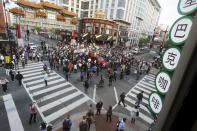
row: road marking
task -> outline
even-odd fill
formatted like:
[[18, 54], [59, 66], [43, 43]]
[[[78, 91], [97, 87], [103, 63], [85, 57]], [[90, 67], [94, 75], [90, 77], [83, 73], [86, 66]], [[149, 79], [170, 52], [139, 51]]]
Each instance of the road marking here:
[[[125, 101], [126, 100], [134, 105], [136, 104], [136, 101], [128, 97], [125, 97]], [[148, 107], [146, 107], [142, 104], [140, 104], [140, 108], [145, 111], [149, 113], [151, 112], [146, 108]]]
[[[41, 98], [40, 99], [41, 101], [37, 100], [35, 100], [39, 102], [37, 103], [45, 101], [52, 98], [63, 94], [70, 91], [75, 89], [75, 87], [71, 86], [71, 87], [58, 91], [54, 93], [48, 95]], [[55, 89], [57, 89], [56, 87]]]
[[152, 91], [156, 91], [157, 90], [146, 85], [141, 82], [142, 83], [137, 84], [147, 89]]
[[136, 88], [149, 94], [152, 92], [150, 91], [149, 91], [141, 87], [140, 88], [137, 84]]
[[32, 93], [32, 96], [36, 96], [41, 94], [49, 92], [56, 89], [61, 88], [67, 85], [69, 85], [69, 83], [67, 82], [65, 83], [63, 83], [56, 86], [51, 86], [53, 87], [48, 88], [35, 92]]
[[11, 95], [9, 93], [8, 95], [4, 95], [3, 97], [4, 101], [4, 103], [6, 110], [8, 118], [11, 131], [24, 131], [24, 129], [20, 118], [16, 108], [15, 104]]
[[[132, 92], [136, 92], [134, 93], [139, 94], [141, 92], [135, 89], [133, 89]], [[147, 95], [144, 93], [143, 92], [143, 96], [149, 99], [149, 95]]]
[[146, 76], [151, 78], [155, 78], [157, 76], [150, 74], [146, 75]]
[[[147, 116], [140, 112], [139, 113], [139, 117], [150, 124], [154, 121], [153, 120]], [[132, 110], [132, 107], [131, 107], [127, 105], [125, 108], [130, 111]]]
[[95, 84], [94, 88], [93, 97], [94, 102], [95, 101], [96, 93], [96, 88], [97, 88]]
[[156, 88], [154, 84], [149, 84], [148, 82], [144, 82], [143, 80], [139, 82], [145, 85], [147, 85], [153, 88]]
[[35, 72], [42, 72], [43, 71], [42, 67], [41, 69], [33, 70], [22, 72], [22, 74], [27, 74]]
[[154, 85], [155, 83], [156, 82], [149, 79], [145, 78], [141, 79], [144, 81], [149, 81], [147, 82]]
[[76, 92], [75, 92], [71, 94], [67, 95], [67, 96], [52, 102], [46, 105], [40, 107], [40, 110], [43, 112], [55, 107], [67, 101], [69, 101], [69, 100], [78, 96], [82, 93], [78, 91]]
[[[32, 79], [43, 78], [44, 76], [44, 74], [42, 74], [37, 76], [25, 78], [24, 77], [23, 81], [34, 80]], [[54, 73], [50, 73], [49, 76], [49, 77], [53, 75], [56, 75], [56, 73], [52, 72]]]
[[[42, 82], [44, 82], [44, 78], [41, 78], [41, 79], [29, 82], [25, 83], [28, 85], [36, 84]], [[60, 77], [56, 75], [57, 76], [51, 76], [50, 78], [50, 75], [47, 81], [58, 78], [60, 79]]]
[[[30, 89], [31, 91], [37, 89], [44, 87], [45, 87], [44, 81], [44, 79], [42, 84], [39, 84], [31, 87], [29, 87], [29, 91]], [[53, 81], [48, 82], [48, 86], [52, 85], [53, 84], [54, 84], [65, 81], [65, 80], [60, 78], [60, 79]], [[27, 83], [27, 85], [28, 85], [28, 84]]]
[[117, 92], [115, 87], [114, 86], [114, 90], [116, 101], [117, 104], [119, 102]]
[[34, 66], [36, 67], [24, 68], [17, 71], [23, 72], [31, 70], [36, 70], [38, 68], [43, 68], [40, 66]]
[[46, 117], [46, 121], [49, 122], [50, 122], [62, 116], [72, 110], [81, 105], [91, 99], [89, 99], [89, 98], [85, 96], [86, 97], [82, 97], [84, 98], [77, 100], [79, 101], [76, 101], [71, 104], [70, 104], [67, 106], [51, 114], [47, 116]]
[[144, 79], [147, 79], [154, 82], [155, 80], [156, 79], [148, 76], [145, 76]]
[[[36, 75], [43, 75], [43, 73], [41, 72], [37, 72], [35, 73], [34, 73], [23, 75], [24, 77], [28, 77]], [[22, 72], [22, 74], [23, 74], [23, 73]]]
[[[133, 97], [137, 99], [137, 95], [132, 93], [131, 93], [127, 95], [128, 97], [128, 95]], [[146, 99], [142, 98], [142, 102], [146, 103], [144, 104], [149, 104], [149, 103]]]

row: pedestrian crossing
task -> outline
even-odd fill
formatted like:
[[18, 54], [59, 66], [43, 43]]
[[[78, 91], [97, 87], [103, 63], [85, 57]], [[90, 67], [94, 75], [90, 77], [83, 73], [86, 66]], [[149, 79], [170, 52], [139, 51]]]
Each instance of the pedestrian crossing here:
[[4, 105], [7, 113], [7, 117], [9, 122], [10, 131], [24, 131], [23, 125], [20, 118], [14, 102], [13, 98], [11, 94], [6, 94], [8, 95], [4, 95], [3, 98]]
[[32, 62], [33, 63], [28, 63], [24, 68], [20, 65], [19, 64], [19, 69], [20, 73], [24, 76], [23, 83], [24, 86], [31, 99], [34, 101], [36, 101], [39, 113], [40, 113], [43, 120], [48, 123], [53, 123], [57, 120], [61, 118], [65, 114], [73, 110], [86, 103], [87, 102], [92, 101], [92, 99], [90, 98], [85, 94], [77, 88], [75, 87], [70, 83], [66, 81], [65, 80], [65, 79], [55, 72], [54, 71], [49, 73], [48, 80], [48, 86], [46, 87], [44, 82], [43, 65], [45, 65], [41, 62], [34, 63]]
[[131, 111], [134, 107], [137, 100], [137, 94], [138, 94], [142, 91], [144, 91], [143, 96], [142, 103], [140, 104], [139, 113], [139, 120], [143, 122], [143, 123], [150, 124], [153, 122], [153, 117], [147, 107], [149, 104], [149, 95], [154, 91], [156, 91], [155, 82], [154, 84], [155, 79], [155, 75], [151, 74], [148, 74], [137, 83], [127, 94], [125, 98], [125, 104], [128, 105], [124, 108], [127, 109], [129, 111]]

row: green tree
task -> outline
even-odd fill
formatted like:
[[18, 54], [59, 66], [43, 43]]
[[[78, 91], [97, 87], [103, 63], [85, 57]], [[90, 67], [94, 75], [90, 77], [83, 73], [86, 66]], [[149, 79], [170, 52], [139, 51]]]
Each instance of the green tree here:
[[139, 47], [141, 47], [147, 44], [150, 40], [149, 38], [145, 38], [143, 37], [139, 39]]
[[34, 29], [38, 32], [40, 32], [41, 28], [37, 26], [35, 26]]

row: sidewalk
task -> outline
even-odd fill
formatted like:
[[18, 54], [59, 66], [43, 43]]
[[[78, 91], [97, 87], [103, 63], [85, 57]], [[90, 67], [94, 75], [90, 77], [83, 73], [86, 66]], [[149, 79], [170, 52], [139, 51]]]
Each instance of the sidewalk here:
[[[105, 112], [102, 112], [102, 114], [98, 116], [96, 114], [94, 118], [95, 119], [95, 123], [91, 125], [91, 127], [89, 131], [115, 131], [118, 120], [124, 117], [128, 118], [127, 119], [126, 123], [126, 127], [125, 131], [145, 131], [147, 128], [144, 124], [140, 123], [137, 119], [135, 124], [131, 124], [130, 122], [130, 118], [129, 117], [119, 113], [114, 112], [112, 118], [112, 122], [106, 122], [106, 119]], [[71, 115], [71, 119], [73, 123], [71, 130], [72, 131], [79, 131], [79, 130], [78, 126], [82, 119], [82, 116], [86, 114], [86, 112], [82, 112], [84, 113], [79, 113], [72, 116]], [[57, 125], [54, 125], [53, 131], [62, 131], [62, 122]]]

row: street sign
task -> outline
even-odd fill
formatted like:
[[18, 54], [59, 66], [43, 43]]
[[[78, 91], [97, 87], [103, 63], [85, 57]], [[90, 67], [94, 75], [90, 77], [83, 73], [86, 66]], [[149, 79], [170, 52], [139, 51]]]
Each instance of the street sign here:
[[160, 95], [155, 92], [154, 92], [150, 95], [149, 100], [149, 104], [151, 109], [153, 113], [158, 114], [159, 114], [162, 108], [162, 102], [163, 104], [161, 97], [159, 96]]
[[177, 9], [178, 7], [178, 12], [182, 15], [187, 15], [192, 13], [197, 10], [197, 0], [179, 0], [179, 3]]
[[155, 83], [156, 85], [156, 87], [159, 93], [162, 93], [160, 94], [165, 95], [168, 91], [171, 83], [171, 79], [169, 75], [170, 74], [166, 74], [168, 73], [161, 71], [163, 72], [159, 72], [156, 77]]
[[178, 64], [181, 54], [180, 52], [181, 52], [179, 48], [175, 47], [170, 47], [172, 48], [167, 49], [164, 54], [163, 57], [162, 62], [165, 69], [169, 71], [174, 71]]
[[170, 40], [171, 40], [173, 45], [180, 45], [184, 44], [184, 43], [186, 40], [188, 36], [192, 25], [193, 19], [193, 17], [188, 16], [184, 16], [182, 17], [175, 21], [175, 22], [172, 26], [170, 32], [170, 36], [169, 34]]

